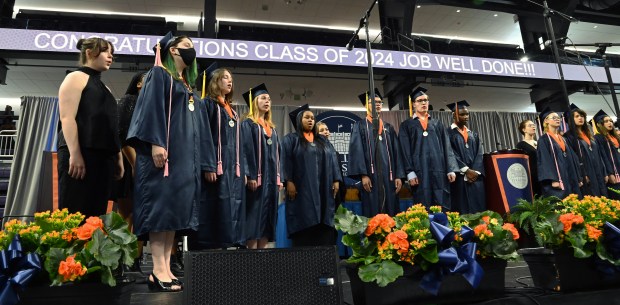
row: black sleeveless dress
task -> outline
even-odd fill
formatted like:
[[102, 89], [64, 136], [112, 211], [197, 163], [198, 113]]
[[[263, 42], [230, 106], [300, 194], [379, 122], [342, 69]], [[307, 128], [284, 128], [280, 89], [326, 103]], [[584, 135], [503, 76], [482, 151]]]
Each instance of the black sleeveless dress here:
[[76, 120], [80, 150], [84, 159], [86, 171], [85, 179], [79, 180], [71, 178], [68, 173], [70, 154], [64, 136], [61, 124], [59, 122], [58, 151], [59, 208], [68, 208], [70, 213], [79, 212], [87, 216], [98, 216], [106, 213], [108, 199], [113, 182], [114, 164], [114, 157], [120, 150], [120, 143], [118, 133], [118, 117], [117, 104], [113, 95], [102, 82], [100, 78], [101, 72], [95, 70], [88, 67], [82, 67], [77, 70], [89, 75], [88, 81], [82, 92], [76, 116]]

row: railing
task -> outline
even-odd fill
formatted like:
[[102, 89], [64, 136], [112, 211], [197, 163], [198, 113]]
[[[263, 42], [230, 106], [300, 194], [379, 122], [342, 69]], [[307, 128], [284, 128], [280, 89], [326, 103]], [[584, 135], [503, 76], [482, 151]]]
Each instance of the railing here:
[[[431, 53], [431, 45], [429, 41], [419, 36], [412, 36], [415, 38], [411, 38], [404, 35], [398, 32], [397, 36], [399, 49], [402, 48], [412, 52], [416, 52], [417, 50], [415, 49], [418, 49], [425, 53]], [[426, 43], [426, 48], [424, 48], [418, 45], [416, 45], [415, 40], [418, 40], [422, 42]]]
[[12, 163], [13, 161], [17, 136], [17, 130], [2, 130], [0, 133], [0, 162], [7, 162]]

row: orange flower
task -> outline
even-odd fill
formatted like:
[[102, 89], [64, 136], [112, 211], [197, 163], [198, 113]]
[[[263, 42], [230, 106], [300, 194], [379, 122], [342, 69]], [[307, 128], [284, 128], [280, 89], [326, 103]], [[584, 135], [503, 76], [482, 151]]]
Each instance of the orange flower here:
[[101, 218], [94, 216], [90, 216], [92, 217], [87, 218], [85, 222], [87, 223], [85, 224], [89, 224], [95, 227], [98, 227], [102, 229], [102, 231], [104, 230], [104, 226], [103, 222]]
[[481, 234], [482, 234], [487, 231], [487, 225], [485, 224], [478, 224], [474, 229], [475, 235], [477, 236]]
[[520, 237], [518, 231], [512, 223], [504, 223], [502, 226], [503, 229], [511, 232], [513, 236], [513, 239], [516, 240]]
[[75, 261], [75, 254], [68, 257], [63, 261], [61, 261], [58, 270], [59, 275], [63, 276], [63, 281], [73, 281], [79, 277], [87, 273], [87, 268], [83, 266], [79, 261]]
[[378, 214], [370, 219], [367, 226], [365, 233], [366, 236], [369, 236], [373, 234], [380, 234], [382, 231], [387, 233], [396, 225], [395, 221], [389, 215], [385, 214]]
[[94, 226], [88, 223], [85, 223], [85, 224], [78, 228], [77, 231], [77, 238], [81, 240], [87, 240], [91, 238], [94, 231], [100, 228], [98, 226]]
[[487, 215], [486, 215], [481, 218], [484, 223], [489, 224], [490, 222], [490, 217]]
[[587, 231], [588, 237], [594, 240], [598, 240], [602, 234], [602, 231], [588, 224], [585, 225]]
[[580, 224], [584, 222], [584, 218], [580, 215], [576, 215], [572, 213], [566, 213], [568, 214], [564, 214], [559, 217], [559, 221], [563, 224], [564, 228], [563, 229], [565, 233], [569, 232], [572, 228], [573, 223], [574, 224]]

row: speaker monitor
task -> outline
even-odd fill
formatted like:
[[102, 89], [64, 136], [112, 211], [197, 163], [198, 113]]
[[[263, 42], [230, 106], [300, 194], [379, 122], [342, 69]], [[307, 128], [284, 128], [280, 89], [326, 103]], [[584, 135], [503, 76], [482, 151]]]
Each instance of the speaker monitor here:
[[298, 248], [247, 250], [224, 250], [192, 251], [185, 253], [184, 305], [211, 304], [223, 305], [227, 304], [278, 305], [302, 304], [315, 305], [342, 304], [342, 294], [337, 252], [336, 247], [306, 247]]

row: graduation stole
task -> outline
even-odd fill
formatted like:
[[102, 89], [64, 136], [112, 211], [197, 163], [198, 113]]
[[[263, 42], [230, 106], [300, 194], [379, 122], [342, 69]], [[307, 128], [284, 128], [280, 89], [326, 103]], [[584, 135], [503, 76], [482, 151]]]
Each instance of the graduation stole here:
[[566, 150], [566, 146], [564, 141], [562, 137], [563, 136], [557, 135], [557, 136], [549, 132], [546, 133], [560, 146], [560, 147], [563, 152]]
[[428, 130], [427, 129], [428, 121], [429, 116], [428, 113], [427, 113], [424, 118], [418, 117], [420, 123], [424, 131]]
[[270, 126], [265, 122], [263, 118], [258, 118], [257, 121], [259, 125], [263, 128], [267, 137], [271, 137], [272, 134], [272, 130]]
[[607, 136], [610, 142], [612, 142], [614, 147], [617, 148], [620, 146], [619, 142], [617, 138], [612, 136], [608, 134]]
[[466, 125], [465, 127], [464, 125], [463, 130], [459, 129], [457, 125], [457, 129], [459, 132], [463, 137], [466, 144], [467, 144], [468, 140], [468, 130]]
[[231, 108], [229, 103], [226, 102], [222, 96], [217, 96], [217, 102], [221, 107], [225, 107], [224, 108], [231, 119], [236, 119], [236, 118], [233, 114], [233, 112]]
[[[379, 123], [378, 134], [381, 135], [383, 131], [384, 127], [384, 125], [382, 119], [379, 119]], [[369, 115], [367, 115], [366, 120], [372, 124], [372, 117]]]
[[314, 141], [314, 133], [312, 132], [303, 132], [303, 134], [306, 140], [311, 143]]
[[579, 137], [583, 140], [589, 145], [587, 146], [591, 146], [591, 142], [590, 138], [587, 137], [583, 132], [579, 130]]

